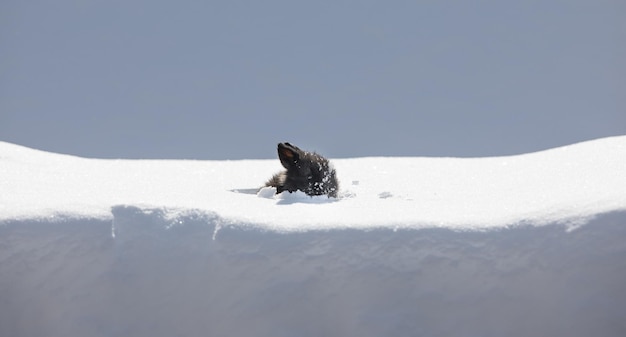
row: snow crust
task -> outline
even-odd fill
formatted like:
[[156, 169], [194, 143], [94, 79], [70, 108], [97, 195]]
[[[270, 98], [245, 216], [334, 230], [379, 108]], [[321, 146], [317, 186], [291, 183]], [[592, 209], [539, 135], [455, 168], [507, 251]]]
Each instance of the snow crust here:
[[251, 226], [280, 231], [295, 231], [346, 228], [412, 228], [443, 227], [459, 229], [481, 229], [508, 226], [522, 223], [538, 225], [559, 221], [579, 222], [593, 215], [626, 209], [626, 137], [612, 137], [524, 155], [486, 158], [361, 158], [332, 160], [341, 184], [340, 198], [308, 197], [299, 193], [274, 196], [267, 190], [256, 193], [266, 179], [281, 168], [278, 160], [207, 161], [175, 160], [114, 160], [88, 159], [44, 152], [0, 142], [0, 220], [74, 218], [112, 220], [115, 206], [135, 206], [141, 208], [160, 209], [166, 218], [175, 218], [190, 211], [218, 217], [223, 224]]
[[333, 160], [341, 185], [340, 198], [309, 197], [301, 193], [275, 195], [274, 188], [258, 188], [281, 167], [277, 160], [216, 161], [116, 160], [85, 159], [35, 150], [0, 142], [0, 336], [164, 336], [607, 336], [626, 336], [626, 137], [614, 137], [518, 156], [487, 158], [361, 158]]

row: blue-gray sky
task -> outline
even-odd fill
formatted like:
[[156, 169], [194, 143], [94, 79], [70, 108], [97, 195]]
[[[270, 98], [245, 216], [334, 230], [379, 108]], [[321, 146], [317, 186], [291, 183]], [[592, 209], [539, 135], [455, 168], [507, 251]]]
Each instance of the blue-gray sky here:
[[626, 134], [626, 1], [371, 1], [214, 1], [10, 0], [0, 3], [0, 140], [40, 149], [89, 157], [218, 159], [273, 158], [278, 141], [287, 141], [332, 157], [388, 156], [488, 156], [524, 153], [607, 136]]

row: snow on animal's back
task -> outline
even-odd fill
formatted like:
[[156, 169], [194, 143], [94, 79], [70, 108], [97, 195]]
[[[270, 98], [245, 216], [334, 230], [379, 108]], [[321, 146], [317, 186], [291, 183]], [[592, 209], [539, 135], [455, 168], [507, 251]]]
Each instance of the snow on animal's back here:
[[341, 228], [371, 228], [375, 227], [414, 228], [430, 227], [473, 228], [477, 229], [505, 226], [521, 223], [541, 224], [556, 221], [579, 221], [596, 214], [626, 209], [626, 136], [597, 140], [529, 154], [502, 157], [474, 158], [374, 157], [370, 158], [330, 159], [336, 170], [340, 186], [339, 198], [314, 197], [285, 193], [275, 196], [268, 193], [250, 193], [262, 186], [265, 180], [280, 168], [279, 160], [199, 161], [183, 160], [116, 160], [90, 159], [49, 153], [0, 142], [0, 220], [57, 216], [105, 218], [112, 217], [111, 208], [121, 205], [163, 209], [164, 214], [174, 215], [190, 210], [214, 214], [230, 225], [249, 225], [284, 231]]

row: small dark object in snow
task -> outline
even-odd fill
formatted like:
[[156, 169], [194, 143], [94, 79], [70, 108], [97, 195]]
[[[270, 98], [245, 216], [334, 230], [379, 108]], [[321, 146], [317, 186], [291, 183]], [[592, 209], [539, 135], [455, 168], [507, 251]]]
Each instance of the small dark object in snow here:
[[289, 143], [279, 143], [277, 148], [280, 161], [282, 165], [286, 170], [275, 174], [270, 180], [266, 182], [265, 186], [270, 187], [275, 187], [277, 194], [286, 191], [293, 192], [299, 190], [310, 196], [325, 195], [336, 198], [338, 190], [338, 183], [334, 169], [327, 159], [313, 152], [307, 152]]

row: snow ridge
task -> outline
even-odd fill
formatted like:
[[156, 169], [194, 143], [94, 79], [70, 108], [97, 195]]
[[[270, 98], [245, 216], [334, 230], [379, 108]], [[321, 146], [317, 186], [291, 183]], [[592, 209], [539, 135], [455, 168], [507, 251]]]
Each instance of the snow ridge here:
[[149, 210], [160, 209], [166, 218], [175, 218], [191, 210], [209, 217], [218, 216], [223, 222], [280, 231], [295, 231], [340, 228], [416, 228], [443, 227], [461, 229], [484, 229], [523, 224], [539, 225], [567, 221], [578, 224], [593, 216], [626, 209], [626, 136], [602, 139], [525, 155], [483, 158], [369, 158], [333, 159], [342, 188], [337, 198], [309, 197], [299, 193], [273, 195], [271, 188], [260, 189], [266, 179], [281, 166], [278, 160], [206, 161], [176, 160], [113, 160], [89, 159], [43, 152], [7, 143], [0, 144], [0, 221], [27, 219], [58, 221], [65, 219], [114, 219], [113, 209], [121, 205]]
[[302, 192], [275, 194], [275, 188], [258, 188], [280, 165], [277, 160], [215, 161], [117, 160], [88, 159], [42, 152], [0, 142], [0, 336], [127, 336], [131, 337], [214, 336], [510, 336], [604, 337], [623, 336], [626, 324], [626, 137], [615, 137], [519, 156], [488, 158], [358, 158], [333, 160], [342, 187], [338, 198], [310, 197]]

